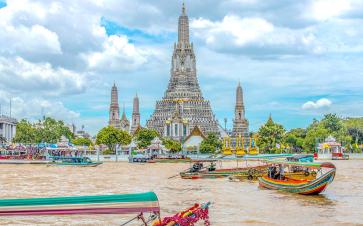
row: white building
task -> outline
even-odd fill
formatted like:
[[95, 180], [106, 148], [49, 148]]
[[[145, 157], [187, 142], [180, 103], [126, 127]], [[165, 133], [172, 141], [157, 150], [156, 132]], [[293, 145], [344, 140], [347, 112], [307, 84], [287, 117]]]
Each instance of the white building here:
[[0, 135], [1, 135], [5, 138], [8, 143], [10, 143], [14, 137], [15, 137], [17, 120], [8, 116], [0, 115]]

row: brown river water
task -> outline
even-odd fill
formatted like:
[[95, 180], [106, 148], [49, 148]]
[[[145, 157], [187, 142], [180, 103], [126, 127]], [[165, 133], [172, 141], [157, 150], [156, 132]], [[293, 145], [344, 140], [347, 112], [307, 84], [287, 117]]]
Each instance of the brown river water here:
[[[357, 225], [363, 225], [363, 161], [348, 160], [350, 161], [333, 161], [337, 168], [337, 174], [333, 182], [321, 196], [305, 196], [260, 189], [257, 182], [230, 182], [226, 179], [183, 180], [178, 177], [171, 179], [167, 178], [189, 167], [189, 164], [169, 164], [165, 163], [151, 164], [108, 163], [93, 168], [61, 167], [49, 167], [42, 165], [0, 165], [0, 198], [41, 197], [131, 193], [153, 191], [158, 195], [163, 216], [171, 215], [192, 205], [196, 202], [211, 201], [210, 218], [212, 225]], [[83, 215], [81, 216], [42, 216], [0, 217], [0, 225], [118, 225], [135, 216], [103, 215]], [[141, 225], [140, 221], [129, 225]]]

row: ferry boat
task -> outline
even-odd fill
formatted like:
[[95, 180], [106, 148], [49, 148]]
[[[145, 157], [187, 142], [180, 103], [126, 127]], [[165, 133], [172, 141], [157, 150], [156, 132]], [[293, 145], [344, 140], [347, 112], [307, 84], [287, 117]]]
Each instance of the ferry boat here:
[[[319, 163], [290, 162], [283, 161], [270, 161], [271, 166], [269, 167], [268, 174], [259, 178], [259, 187], [275, 190], [279, 190], [294, 193], [308, 195], [315, 195], [320, 193], [324, 191], [327, 187], [334, 179], [336, 171], [335, 165], [329, 162]], [[294, 178], [288, 174], [290, 173], [303, 173], [304, 177], [300, 178]], [[312, 178], [305, 178], [311, 175], [312, 175]]]
[[101, 162], [93, 162], [90, 158], [86, 157], [52, 157], [53, 159], [53, 161], [47, 165], [52, 166], [72, 166], [89, 167], [95, 167], [103, 163]]

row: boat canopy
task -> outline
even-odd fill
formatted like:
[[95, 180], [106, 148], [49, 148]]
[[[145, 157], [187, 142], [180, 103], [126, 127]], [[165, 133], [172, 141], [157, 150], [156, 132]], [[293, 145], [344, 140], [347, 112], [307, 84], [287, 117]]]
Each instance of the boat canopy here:
[[88, 196], [62, 197], [40, 198], [3, 199], [0, 199], [0, 216], [23, 215], [57, 215], [80, 214], [125, 214], [149, 212], [159, 213], [160, 209], [157, 196], [154, 192], [146, 192], [148, 193], [130, 194], [120, 194], [110, 195]]
[[314, 162], [292, 162], [280, 160], [268, 160], [267, 163], [272, 164], [278, 164], [287, 165], [296, 166], [300, 166], [308, 168], [336, 168], [335, 165], [329, 162], [324, 162], [320, 163]]

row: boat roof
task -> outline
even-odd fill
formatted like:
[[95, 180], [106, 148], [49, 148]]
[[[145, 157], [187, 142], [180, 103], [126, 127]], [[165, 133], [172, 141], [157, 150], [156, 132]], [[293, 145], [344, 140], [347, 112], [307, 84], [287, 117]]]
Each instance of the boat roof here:
[[289, 156], [288, 155], [287, 159], [295, 159], [297, 160], [305, 158], [310, 158], [314, 156], [311, 154], [295, 154], [297, 155]]
[[77, 157], [71, 156], [52, 156], [49, 158], [53, 158], [61, 160], [64, 159], [82, 159], [87, 158], [89, 157], [81, 156]]
[[[100, 195], [94, 196], [84, 196], [62, 197], [34, 198], [0, 199], [0, 216], [13, 215], [42, 215], [65, 214], [65, 213], [72, 214], [83, 214], [87, 213], [92, 214], [124, 214], [146, 212], [159, 212], [160, 208], [158, 202], [158, 198], [154, 192], [146, 192], [148, 193], [128, 194]], [[100, 206], [100, 205], [108, 207], [100, 211], [96, 211]], [[68, 208], [71, 206], [77, 206], [78, 212]], [[52, 212], [47, 213], [46, 209], [52, 207]], [[132, 203], [133, 208], [130, 208], [130, 203]], [[116, 204], [118, 208], [110, 208], [115, 206]], [[38, 210], [42, 208], [42, 211]]]
[[274, 164], [290, 165], [295, 166], [300, 166], [308, 168], [336, 168], [335, 165], [329, 162], [321, 162], [323, 163], [317, 162], [295, 162], [280, 160], [268, 160], [267, 163]]

